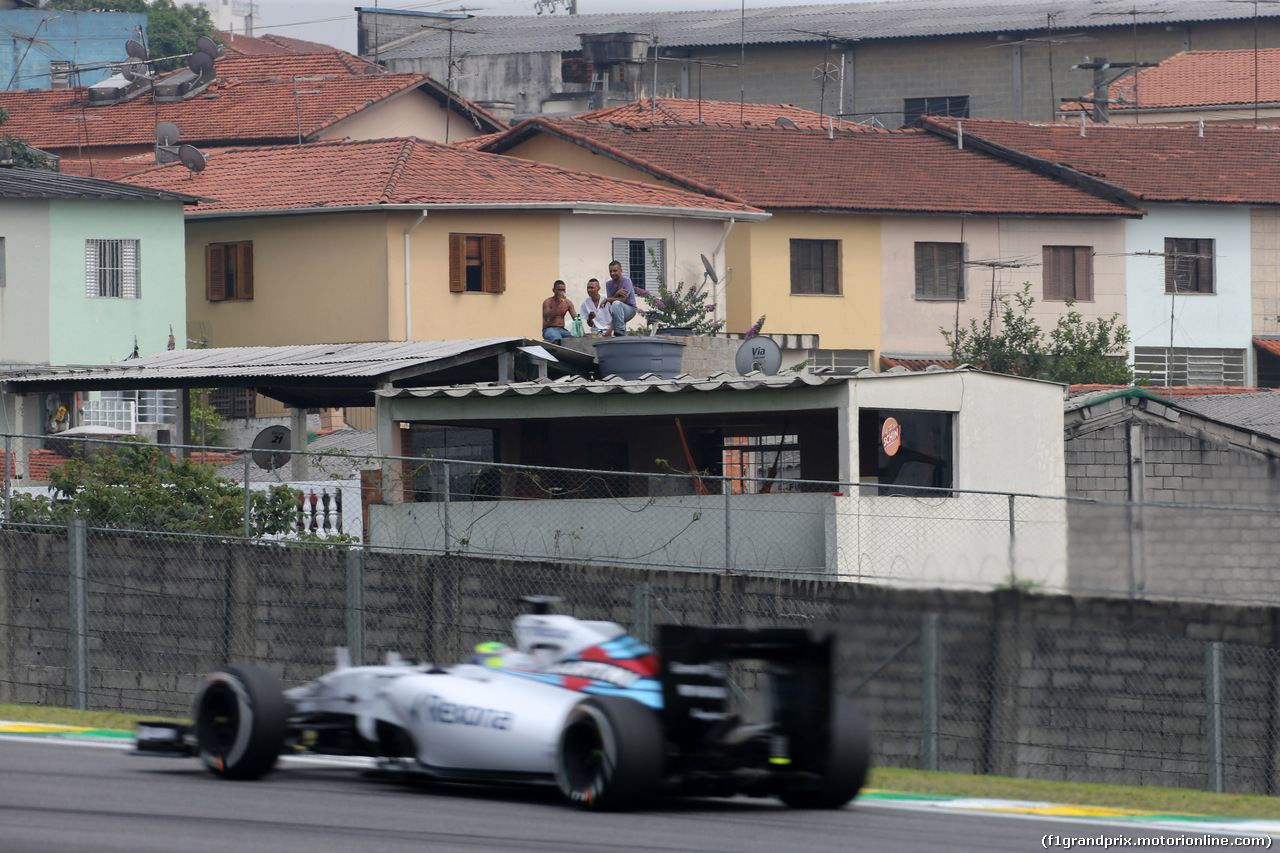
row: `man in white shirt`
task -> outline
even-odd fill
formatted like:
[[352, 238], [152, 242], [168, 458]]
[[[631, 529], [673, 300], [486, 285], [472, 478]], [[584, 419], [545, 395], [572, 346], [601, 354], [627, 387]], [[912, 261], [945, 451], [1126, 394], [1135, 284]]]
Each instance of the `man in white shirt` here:
[[587, 333], [599, 336], [612, 336], [613, 318], [611, 303], [601, 298], [599, 281], [593, 277], [587, 284], [587, 297], [582, 303], [579, 314], [585, 320]]

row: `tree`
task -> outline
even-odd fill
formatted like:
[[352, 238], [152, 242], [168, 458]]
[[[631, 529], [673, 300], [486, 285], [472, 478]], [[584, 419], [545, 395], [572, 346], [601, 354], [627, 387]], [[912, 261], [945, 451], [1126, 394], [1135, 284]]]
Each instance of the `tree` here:
[[[0, 140], [10, 147], [15, 164], [21, 167], [54, 171], [54, 167], [51, 158], [35, 149], [26, 142], [4, 133]], [[0, 106], [0, 125], [7, 123], [10, 118], [10, 112], [5, 108]]]
[[[201, 36], [216, 38], [218, 34], [208, 11], [204, 6], [185, 3], [180, 6], [172, 0], [82, 0], [47, 0], [41, 8], [75, 11], [102, 10], [143, 13], [149, 16], [145, 41], [151, 57], [178, 56], [195, 52], [196, 40]], [[185, 57], [155, 63], [152, 69], [161, 73], [187, 66]], [[121, 49], [123, 60], [123, 43]]]
[[1127, 356], [1129, 339], [1128, 327], [1118, 322], [1119, 314], [1086, 322], [1074, 308], [1075, 300], [1066, 299], [1067, 314], [1059, 318], [1047, 341], [1043, 331], [1030, 313], [1036, 299], [1030, 295], [1031, 284], [1027, 281], [1020, 292], [997, 298], [1001, 309], [982, 323], [972, 319], [968, 328], [960, 327], [953, 332], [939, 328], [951, 352], [953, 363], [969, 363], [991, 371], [1073, 384], [1089, 383], [1127, 385], [1135, 381]]
[[[16, 494], [11, 497], [10, 521], [16, 524], [63, 526], [72, 519], [84, 519], [91, 527], [123, 530], [231, 536], [244, 535], [244, 492], [241, 485], [217, 476], [215, 466], [174, 458], [168, 453], [136, 437], [118, 445], [96, 447], [87, 451], [83, 445], [76, 448], [79, 454], [53, 469], [50, 489], [54, 496]], [[250, 491], [250, 534], [257, 537], [289, 533], [293, 528], [298, 507], [298, 495], [286, 485], [276, 485], [265, 491]]]

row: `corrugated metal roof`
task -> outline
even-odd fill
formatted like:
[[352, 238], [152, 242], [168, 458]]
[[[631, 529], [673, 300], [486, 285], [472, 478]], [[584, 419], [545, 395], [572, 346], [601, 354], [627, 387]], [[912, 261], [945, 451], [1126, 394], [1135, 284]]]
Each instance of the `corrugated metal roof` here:
[[7, 198], [78, 199], [99, 199], [133, 201], [178, 201], [191, 205], [204, 199], [198, 196], [131, 185], [96, 178], [68, 175], [44, 170], [15, 167], [0, 168], [0, 197]]
[[1246, 429], [1280, 439], [1280, 392], [1264, 391], [1255, 393], [1180, 398], [1176, 402], [1177, 407], [1219, 422]]
[[1280, 10], [1264, 2], [1254, 5], [1228, 0], [1173, 0], [1135, 4], [1134, 0], [1061, 0], [1034, 2], [1023, 0], [988, 0], [982, 3], [959, 0], [901, 0], [897, 2], [875, 2], [745, 9], [702, 10], [682, 12], [660, 11], [590, 15], [480, 16], [459, 23], [451, 34], [442, 27], [424, 31], [420, 37], [377, 52], [380, 61], [454, 56], [581, 51], [579, 33], [655, 33], [662, 48], [680, 48], [737, 45], [743, 37], [748, 44], [821, 43], [828, 32], [832, 38], [863, 41], [1045, 31], [1048, 15], [1052, 12], [1055, 31], [1131, 27], [1130, 13], [1136, 9], [1138, 25], [1166, 25], [1206, 21], [1239, 20], [1280, 17]]
[[465, 354], [486, 347], [526, 340], [517, 336], [443, 341], [338, 344], [261, 347], [237, 347], [181, 350], [160, 353], [103, 366], [26, 372], [4, 377], [4, 381], [20, 388], [24, 384], [48, 383], [52, 379], [86, 382], [105, 381], [114, 382], [144, 377], [148, 380], [246, 380], [252, 378], [279, 380], [318, 377], [373, 377]]
[[[599, 381], [581, 377], [570, 377], [550, 382], [489, 383], [435, 387], [378, 390], [376, 394], [387, 397], [452, 398], [480, 397], [543, 396], [574, 394], [623, 394], [705, 392], [726, 390], [744, 391], [836, 385], [852, 379], [851, 375], [796, 373], [769, 375], [758, 372], [742, 375], [721, 372], [707, 377], [696, 377], [685, 374], [670, 379], [648, 374], [631, 381], [613, 375]], [[876, 378], [878, 374], [864, 371], [858, 378]]]

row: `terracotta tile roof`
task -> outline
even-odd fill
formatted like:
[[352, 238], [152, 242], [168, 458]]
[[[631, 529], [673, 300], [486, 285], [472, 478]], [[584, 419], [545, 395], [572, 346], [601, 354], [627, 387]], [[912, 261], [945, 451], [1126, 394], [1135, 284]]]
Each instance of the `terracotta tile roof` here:
[[1198, 127], [1102, 124], [1088, 125], [1082, 138], [1078, 123], [1041, 124], [1001, 120], [924, 117], [921, 126], [951, 137], [961, 125], [967, 147], [980, 147], [983, 140], [1040, 160], [1062, 165], [1129, 192], [1145, 202], [1251, 204], [1280, 204], [1280, 172], [1274, 165], [1280, 158], [1280, 132], [1271, 129], [1234, 126], [1207, 126], [1201, 136]]
[[91, 160], [83, 160], [61, 159], [58, 170], [62, 174], [113, 180], [119, 180], [123, 177], [141, 172], [153, 167], [155, 163], [154, 155], [139, 155], [139, 156], [118, 160], [99, 159]]
[[[418, 88], [442, 102], [448, 97], [444, 86], [422, 74], [357, 74], [337, 52], [326, 54], [271, 56], [223, 56], [216, 65], [219, 78], [203, 93], [184, 101], [154, 103], [146, 97], [111, 106], [88, 106], [87, 89], [0, 91], [0, 104], [12, 114], [4, 131], [37, 147], [72, 155], [100, 148], [153, 145], [155, 124], [166, 119], [179, 125], [183, 142], [198, 146], [296, 143], [300, 131], [305, 140], [370, 106]], [[454, 95], [453, 100], [462, 105], [457, 111], [485, 133], [508, 126], [479, 107]], [[304, 81], [296, 98], [294, 77], [323, 78]]]
[[[690, 99], [664, 98], [646, 98], [626, 104], [575, 115], [575, 120], [622, 126], [689, 125], [736, 126], [775, 126], [779, 117], [789, 120], [799, 127], [826, 131], [829, 117], [821, 113], [784, 104], [774, 105]], [[841, 129], [871, 131], [869, 128], [844, 122]]]
[[1276, 339], [1262, 338], [1255, 337], [1252, 342], [1256, 347], [1274, 356], [1280, 356], [1280, 340]]
[[897, 357], [885, 355], [880, 355], [880, 368], [882, 372], [898, 367], [915, 372], [920, 372], [932, 366], [936, 366], [948, 370], [953, 369], [955, 365], [951, 360], [939, 359]]
[[685, 208], [708, 212], [760, 212], [753, 207], [647, 183], [598, 176], [525, 160], [457, 149], [451, 146], [414, 139], [389, 139], [369, 141], [339, 141], [305, 145], [231, 149], [210, 157], [205, 171], [192, 175], [180, 164], [167, 164], [127, 178], [124, 182], [155, 188], [175, 187], [182, 192], [215, 200], [199, 204], [199, 213], [214, 214], [235, 211], [300, 210], [385, 205], [451, 205], [472, 206], [600, 204]]
[[484, 149], [500, 153], [539, 133], [553, 135], [681, 186], [770, 209], [817, 210], [827, 211], [1112, 216], [1135, 215], [1135, 209], [1076, 189], [1055, 180], [970, 149], [958, 150], [956, 144], [920, 130], [842, 133], [774, 127], [708, 127], [690, 126], [616, 127], [595, 122], [540, 117], [527, 120]]
[[1246, 105], [1280, 102], [1280, 48], [1269, 48], [1256, 51], [1256, 90], [1255, 85], [1255, 50], [1188, 51], [1179, 53], [1159, 63], [1156, 67], [1143, 69], [1138, 74], [1136, 83], [1130, 76], [1110, 86], [1109, 98], [1123, 102], [1110, 105], [1111, 111], [1177, 107]]
[[354, 55], [327, 44], [273, 34], [257, 37], [223, 31], [221, 33], [223, 55], [259, 55], [311, 54], [332, 52], [344, 54], [358, 62], [377, 66]]

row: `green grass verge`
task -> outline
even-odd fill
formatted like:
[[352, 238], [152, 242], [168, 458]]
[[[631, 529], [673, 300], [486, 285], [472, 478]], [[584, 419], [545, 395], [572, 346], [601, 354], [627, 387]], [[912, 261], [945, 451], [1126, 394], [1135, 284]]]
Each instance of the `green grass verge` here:
[[[1217, 794], [1187, 789], [1054, 782], [1026, 779], [917, 771], [898, 768], [873, 768], [866, 787], [896, 792], [1035, 801], [1163, 813], [1280, 820], [1280, 798], [1254, 795]], [[0, 720], [47, 723], [109, 729], [132, 730], [140, 720], [167, 719], [153, 715], [135, 715], [34, 706], [0, 704]]]
[[1218, 794], [1187, 789], [1056, 782], [1015, 778], [929, 772], [896, 768], [874, 768], [866, 787], [897, 792], [1036, 801], [1163, 813], [1245, 818], [1280, 819], [1280, 798], [1256, 795]]
[[0, 704], [0, 720], [19, 722], [30, 722], [87, 727], [105, 729], [115, 729], [132, 731], [138, 721], [173, 719], [154, 715], [134, 715], [111, 712], [85, 711], [52, 707]]

